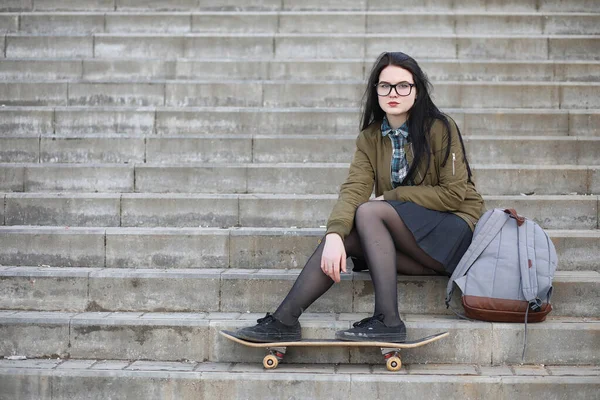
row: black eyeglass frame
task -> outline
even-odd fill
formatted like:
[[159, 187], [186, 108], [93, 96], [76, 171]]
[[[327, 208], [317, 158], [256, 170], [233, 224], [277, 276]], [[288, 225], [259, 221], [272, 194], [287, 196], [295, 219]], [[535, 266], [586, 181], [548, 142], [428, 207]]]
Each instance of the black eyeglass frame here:
[[[383, 97], [387, 96], [391, 93], [392, 89], [396, 92], [398, 96], [404, 97], [409, 96], [412, 92], [412, 88], [416, 86], [416, 84], [412, 84], [407, 82], [400, 82], [398, 83], [393, 85], [388, 83], [384, 83], [390, 86], [390, 89], [388, 93], [384, 95], [379, 94], [377, 91], [377, 86], [381, 84], [382, 83], [377, 83], [372, 86], [376, 89], [376, 92], [379, 97]], [[410, 88], [409, 93], [405, 95], [401, 95], [398, 91], [397, 86], [402, 84], [408, 84]]]

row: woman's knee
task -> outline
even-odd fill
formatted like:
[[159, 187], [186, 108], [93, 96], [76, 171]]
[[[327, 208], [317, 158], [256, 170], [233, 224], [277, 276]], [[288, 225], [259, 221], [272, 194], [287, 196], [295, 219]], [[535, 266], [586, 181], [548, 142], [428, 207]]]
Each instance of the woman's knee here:
[[355, 217], [355, 222], [360, 223], [363, 221], [370, 221], [374, 218], [377, 218], [379, 215], [378, 208], [379, 210], [381, 206], [380, 201], [370, 201], [360, 204], [356, 210]]

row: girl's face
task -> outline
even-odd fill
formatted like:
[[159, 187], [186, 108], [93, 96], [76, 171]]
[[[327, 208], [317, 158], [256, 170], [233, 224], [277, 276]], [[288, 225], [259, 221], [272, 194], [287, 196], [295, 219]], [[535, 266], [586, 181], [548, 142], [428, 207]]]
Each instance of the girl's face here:
[[[412, 74], [407, 70], [397, 66], [389, 65], [382, 70], [380, 74], [377, 88], [378, 100], [380, 106], [389, 118], [394, 116], [399, 117], [403, 117], [411, 109], [415, 102], [416, 96], [416, 88]], [[394, 88], [390, 86], [396, 85]]]

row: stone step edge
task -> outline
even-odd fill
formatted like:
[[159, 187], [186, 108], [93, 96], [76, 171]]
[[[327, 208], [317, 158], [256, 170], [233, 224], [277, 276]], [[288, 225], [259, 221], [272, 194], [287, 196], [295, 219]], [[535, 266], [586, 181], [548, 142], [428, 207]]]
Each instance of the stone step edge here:
[[[599, 35], [591, 34], [485, 34], [423, 33], [398, 34], [378, 33], [324, 33], [320, 32], [308, 33], [263, 33], [257, 32], [243, 33], [196, 32], [174, 33], [163, 32], [155, 33], [105, 33], [99, 32], [89, 33], [75, 33], [71, 34], [63, 33], [58, 34], [7, 32], [3, 34], [7, 39], [19, 37], [36, 38], [63, 38], [67, 37], [72, 38], [157, 38], [161, 37], [166, 38], [274, 38], [333, 38], [360, 39], [383, 38], [398, 39], [402, 38], [425, 39], [537, 39], [589, 39], [593, 40], [600, 39]], [[422, 61], [426, 59], [421, 57]]]
[[[205, 227], [147, 227], [81, 227], [47, 226], [13, 225], [15, 226], [0, 226], [0, 233], [25, 234], [77, 234], [128, 234], [137, 233], [149, 235], [153, 234], [160, 235], [215, 235], [224, 236], [228, 235], [237, 236], [252, 236], [256, 235], [277, 236], [283, 235], [288, 236], [319, 236], [325, 232], [325, 227], [313, 228], [293, 228], [271, 227], [233, 227], [227, 228]], [[600, 229], [587, 230], [577, 229], [572, 230], [564, 229], [548, 229], [544, 231], [551, 237], [600, 237]]]
[[[142, 375], [149, 372], [167, 372], [181, 375], [193, 372], [200, 373], [218, 372], [234, 374], [240, 373], [251, 374], [264, 374], [256, 363], [175, 361], [116, 360], [80, 359], [64, 359], [30, 358], [19, 360], [0, 358], [0, 374], [35, 374], [50, 375], [54, 372], [63, 376], [71, 373], [76, 376], [87, 371], [103, 375], [102, 371], [113, 371], [127, 376]], [[600, 376], [600, 366], [593, 365], [587, 366], [542, 365], [536, 364], [506, 364], [495, 366], [487, 366], [449, 363], [447, 364], [403, 364], [403, 372], [393, 373], [394, 378], [400, 378], [404, 375], [421, 376], [434, 376], [440, 379], [457, 376], [466, 377], [515, 377], [524, 378], [534, 376], [558, 377], [579, 376]], [[357, 364], [353, 369], [343, 364], [287, 364], [269, 372], [284, 374], [292, 374], [296, 377], [305, 378], [299, 374], [321, 374], [352, 375], [357, 374], [382, 377], [391, 375], [378, 365], [368, 364]], [[277, 374], [271, 378], [276, 379]]]
[[[301, 139], [305, 141], [317, 140], [350, 141], [356, 140], [357, 134], [340, 134], [336, 135], [326, 134], [279, 134], [231, 133], [233, 134], [222, 133], [160, 134], [141, 133], [137, 134], [108, 132], [87, 134], [73, 133], [45, 133], [14, 135], [0, 135], [0, 140], [25, 139], [139, 139], [166, 140], [194, 139], [215, 140], [250, 140], [254, 139], [263, 140], [294, 140]], [[535, 135], [513, 135], [509, 136], [473, 135], [461, 132], [462, 136], [469, 141], [499, 142], [506, 141], [513, 142], [518, 140], [534, 142], [600, 142], [600, 137], [593, 136]]]
[[[81, 398], [100, 393], [119, 399], [125, 392], [151, 396], [157, 393], [168, 393], [175, 398], [198, 398], [225, 399], [239, 398], [272, 399], [288, 398], [292, 394], [314, 398], [367, 398], [375, 392], [386, 398], [395, 398], [400, 388], [422, 398], [440, 397], [469, 398], [475, 393], [506, 399], [519, 398], [528, 394], [551, 400], [570, 397], [574, 394], [592, 399], [598, 388], [598, 379], [596, 366], [582, 367], [540, 366], [536, 365], [485, 367], [474, 365], [437, 364], [433, 365], [409, 364], [399, 372], [388, 373], [383, 365], [314, 365], [284, 364], [274, 371], [264, 371], [259, 363], [167, 363], [142, 361], [124, 362], [109, 360], [73, 360], [61, 361], [32, 359], [20, 363], [34, 363], [33, 367], [5, 366], [0, 359], [0, 382], [6, 382], [6, 393], [20, 398], [23, 390], [41, 400]], [[94, 390], [89, 389], [92, 378]]]
[[536, 11], [504, 11], [488, 10], [480, 11], [455, 9], [451, 11], [444, 11], [440, 9], [425, 10], [391, 10], [387, 11], [369, 10], [333, 10], [329, 9], [311, 10], [267, 10], [261, 11], [241, 10], [219, 11], [205, 10], [174, 11], [168, 10], [163, 11], [150, 9], [146, 10], [114, 10], [92, 11], [57, 11], [51, 10], [19, 11], [2, 12], [2, 15], [13, 16], [42, 16], [46, 15], [57, 16], [134, 16], [138, 15], [145, 16], [262, 16], [290, 16], [339, 15], [343, 16], [348, 15], [358, 16], [367, 15], [387, 16], [392, 15], [423, 16], [523, 16], [600, 16], [600, 11], [546, 11], [542, 10]]
[[[338, 198], [338, 194], [255, 194], [221, 193], [217, 194], [192, 192], [162, 193], [150, 193], [108, 192], [86, 193], [69, 191], [53, 192], [4, 192], [0, 191], [0, 198], [17, 198], [22, 199], [45, 198], [62, 199], [74, 198], [97, 199], [116, 199], [120, 198], [135, 199], [253, 199], [280, 199], [285, 200], [289, 199], [298, 200], [334, 200]], [[581, 201], [600, 200], [600, 195], [576, 194], [578, 195], [567, 194], [563, 195], [482, 195], [484, 200], [495, 201], [558, 201]]]
[[[188, 62], [225, 63], [242, 63], [246, 64], [251, 63], [309, 63], [321, 64], [326, 63], [355, 63], [372, 66], [373, 60], [369, 58], [297, 58], [249, 58], [240, 59], [230, 58], [212, 58], [190, 57], [180, 57], [175, 60], [153, 57], [129, 59], [125, 59], [121, 57], [104, 57], [100, 58], [80, 57], [75, 58], [61, 57], [32, 58], [14, 57], [10, 56], [2, 58], [3, 61], [44, 62], [70, 62], [75, 63], [98, 62], [129, 62], [139, 63], [153, 61], [167, 63]], [[482, 59], [471, 58], [467, 59], [445, 58], [428, 58], [423, 60], [422, 63], [431, 64], [437, 63], [468, 64], [492, 64], [511, 65], [528, 64], [541, 65], [539, 64], [558, 65], [596, 65], [600, 64], [600, 60], [580, 59], [558, 60], [500, 59], [492, 59], [488, 58]]]
[[[0, 107], [0, 112], [23, 111], [45, 111], [49, 112], [64, 111], [83, 111], [87, 112], [91, 111], [98, 112], [108, 111], [115, 112], [176, 112], [180, 113], [215, 112], [231, 113], [234, 112], [267, 112], [280, 113], [293, 112], [320, 113], [350, 113], [354, 114], [360, 109], [351, 107], [342, 107], [338, 108], [328, 107], [273, 107], [273, 108], [261, 106], [253, 107], [200, 107], [196, 106], [192, 107], [176, 107], [154, 106], [143, 107], [127, 106], [100, 106], [96, 107], [84, 106], [52, 106], [44, 105], [42, 106], [4, 106]], [[444, 108], [442, 111], [447, 114], [458, 113], [478, 115], [485, 114], [496, 116], [504, 114], [515, 115], [523, 114], [527, 115], [570, 114], [579, 115], [584, 114], [600, 115], [600, 108], [564, 109], [542, 108], [531, 109], [519, 108], [496, 108], [492, 109], [472, 108]]]
[[[25, 84], [29, 85], [44, 84], [77, 84], [81, 85], [86, 84], [101, 85], [120, 84], [144, 85], [154, 84], [187, 85], [191, 84], [202, 85], [223, 84], [222, 78], [208, 79], [164, 79], [152, 78], [154, 79], [134, 80], [122, 80], [100, 79], [91, 80], [87, 79], [51, 79], [47, 80], [25, 79], [13, 79], [5, 81], [0, 81], [1, 85]], [[600, 87], [600, 82], [596, 81], [591, 82], [567, 81], [501, 81], [471, 80], [465, 81], [445, 80], [441, 81], [432, 81], [433, 85], [445, 86], [449, 85], [478, 86], [521, 87], [525, 86], [572, 87]], [[307, 79], [303, 80], [271, 79], [228, 79], [226, 84], [241, 84], [288, 85], [317, 85], [335, 87], [340, 84], [349, 85], [364, 85], [364, 80], [318, 80], [311, 80]]]
[[[210, 313], [206, 314], [178, 313], [111, 313], [13, 312], [0, 311], [0, 329], [9, 333], [9, 340], [3, 343], [7, 355], [22, 355], [40, 358], [52, 354], [85, 358], [130, 359], [157, 359], [166, 361], [189, 360], [232, 361], [255, 362], [258, 351], [236, 346], [218, 334], [221, 329], [235, 330], [242, 327], [254, 325], [257, 319], [263, 317], [265, 313]], [[448, 330], [457, 347], [450, 349], [440, 343], [404, 354], [404, 359], [443, 363], [449, 360], [466, 364], [481, 364], [490, 365], [508, 362], [520, 362], [524, 324], [477, 322], [464, 321], [452, 316], [402, 315], [410, 339]], [[528, 325], [529, 336], [554, 340], [577, 337], [577, 346], [543, 345], [544, 350], [540, 351], [540, 341], [528, 340], [527, 363], [586, 365], [598, 364], [598, 354], [594, 352], [582, 352], [580, 347], [593, 349], [595, 339], [600, 332], [600, 318], [549, 317], [545, 323]], [[353, 322], [370, 315], [370, 313], [334, 313], [306, 314], [301, 315], [300, 321], [306, 338], [333, 337], [334, 331], [350, 328]], [[347, 347], [328, 350], [329, 356], [314, 357], [324, 352], [315, 349], [291, 353], [287, 360], [308, 363], [325, 363], [340, 362], [356, 364], [368, 359], [380, 362], [381, 356], [373, 352], [351, 352]], [[475, 351], [472, 345], [482, 338], [481, 346]], [[166, 344], [159, 338], [161, 333], [170, 339]], [[10, 337], [10, 332], [15, 332], [22, 341]], [[143, 335], [131, 338], [131, 333]]]
[[[304, 168], [308, 169], [315, 168], [348, 168], [351, 163], [331, 162], [292, 162], [288, 163], [276, 162], [271, 163], [265, 162], [242, 162], [238, 163], [224, 162], [220, 163], [216, 162], [169, 163], [156, 163], [134, 162], [121, 164], [96, 162], [84, 163], [38, 163], [26, 162], [22, 163], [8, 162], [6, 163], [0, 163], [0, 166], [11, 168], [50, 168], [54, 167], [59, 168], [97, 168], [116, 169], [120, 170], [125, 169], [146, 168], [220, 168], [224, 169], [229, 168], [254, 168], [258, 169], [273, 168]], [[484, 164], [472, 163], [470, 165], [473, 170], [491, 170], [495, 169], [510, 170], [557, 170], [584, 171], [600, 169], [600, 165], [590, 165], [582, 164], [578, 165], [568, 164], [556, 164], [552, 165], [536, 164]]]
[[[249, 279], [256, 280], [295, 280], [302, 270], [298, 268], [278, 269], [226, 268], [216, 268], [212, 269], [204, 268], [198, 269], [186, 268], [163, 270], [148, 268], [127, 268], [73, 267], [5, 266], [0, 266], [0, 277], [46, 277], [101, 278], [155, 278], [160, 279], [172, 277], [196, 279], [245, 280]], [[564, 271], [556, 270], [554, 278], [554, 282], [600, 283], [600, 271]], [[341, 275], [343, 281], [367, 281], [371, 278], [368, 273], [355, 273], [349, 272]], [[423, 281], [423, 276], [398, 275], [398, 282]], [[430, 280], [448, 280], [444, 277], [434, 276], [424, 278]]]
[[[117, 311], [97, 312], [35, 311], [8, 310], [0, 309], [0, 326], [5, 326], [9, 324], [19, 324], [54, 325], [58, 324], [81, 325], [89, 324], [109, 326], [164, 326], [183, 327], [187, 326], [216, 327], [232, 323], [242, 326], [255, 324], [255, 319], [264, 317], [265, 313], [249, 312], [124, 312]], [[494, 326], [511, 327], [518, 329], [524, 329], [524, 324], [480, 321], [465, 321], [453, 315], [441, 315], [429, 314], [425, 315], [404, 313], [400, 315], [408, 328], [426, 328], [431, 330], [458, 329], [464, 329], [468, 330], [472, 328], [493, 330]], [[333, 322], [350, 327], [351, 323], [371, 315], [370, 313], [315, 313], [306, 312], [300, 316], [300, 322], [302, 326], [318, 329], [330, 329]], [[580, 317], [552, 316], [550, 313], [545, 322], [528, 324], [528, 329], [557, 329], [575, 326], [575, 329], [597, 330], [600, 335], [600, 317]]]

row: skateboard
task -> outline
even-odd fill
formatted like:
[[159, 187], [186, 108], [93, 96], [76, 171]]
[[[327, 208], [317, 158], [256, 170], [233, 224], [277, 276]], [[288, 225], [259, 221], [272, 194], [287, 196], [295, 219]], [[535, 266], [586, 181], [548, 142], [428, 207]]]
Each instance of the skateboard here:
[[275, 369], [283, 358], [286, 352], [287, 347], [379, 347], [383, 356], [386, 361], [386, 366], [389, 371], [396, 371], [400, 370], [402, 364], [400, 356], [400, 350], [419, 347], [440, 340], [450, 334], [446, 332], [436, 334], [415, 340], [402, 343], [384, 342], [373, 341], [365, 342], [342, 341], [334, 339], [304, 339], [300, 341], [266, 343], [254, 342], [249, 341], [236, 337], [234, 332], [224, 330], [219, 333], [230, 340], [248, 347], [259, 348], [265, 348], [268, 353], [263, 360], [263, 365], [265, 369]]

